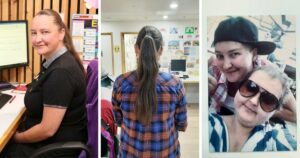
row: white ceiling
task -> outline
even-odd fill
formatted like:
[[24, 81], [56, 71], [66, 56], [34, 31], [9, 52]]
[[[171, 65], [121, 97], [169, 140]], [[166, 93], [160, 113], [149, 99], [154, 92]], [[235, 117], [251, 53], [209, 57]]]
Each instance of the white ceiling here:
[[[162, 15], [168, 15], [168, 20], [184, 20], [199, 19], [199, 0], [101, 0], [101, 15], [102, 21], [133, 21], [156, 20], [164, 20]], [[173, 2], [178, 2], [178, 9], [170, 9], [169, 6]]]

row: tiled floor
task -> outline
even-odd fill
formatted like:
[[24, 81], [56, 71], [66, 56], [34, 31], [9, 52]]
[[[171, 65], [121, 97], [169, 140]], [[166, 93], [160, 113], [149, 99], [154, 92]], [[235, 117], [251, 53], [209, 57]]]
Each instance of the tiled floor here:
[[184, 158], [195, 158], [199, 157], [199, 104], [193, 104], [188, 106], [188, 126], [185, 132], [180, 132], [179, 137], [180, 144], [181, 148], [181, 157]]
[[[185, 132], [180, 132], [179, 134], [179, 138], [181, 150], [181, 158], [198, 158], [199, 156], [199, 104], [190, 104], [192, 105], [188, 105], [188, 126]], [[118, 128], [118, 132], [120, 135], [120, 128]]]

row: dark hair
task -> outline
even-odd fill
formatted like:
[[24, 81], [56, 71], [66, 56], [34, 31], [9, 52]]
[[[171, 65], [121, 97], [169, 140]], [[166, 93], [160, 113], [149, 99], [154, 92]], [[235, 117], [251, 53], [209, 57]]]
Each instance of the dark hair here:
[[157, 109], [157, 104], [156, 83], [156, 78], [158, 74], [159, 70], [159, 66], [158, 59], [159, 54], [158, 52], [161, 47], [162, 49], [163, 40], [161, 32], [156, 28], [152, 26], [144, 26], [139, 32], [137, 39], [136, 44], [140, 50], [140, 54], [138, 60], [137, 68], [138, 84], [138, 91], [135, 109], [135, 112], [138, 120], [142, 122], [147, 124], [151, 123], [152, 118], [153, 114]]
[[67, 27], [66, 26], [63, 22], [60, 16], [56, 11], [49, 9], [45, 9], [40, 11], [34, 16], [46, 15], [47, 16], [52, 16], [54, 20], [54, 23], [58, 26], [60, 30], [63, 29], [65, 30], [65, 35], [63, 41], [64, 44], [68, 50], [76, 60], [82, 71], [85, 75], [85, 70], [83, 66], [82, 62], [78, 54], [75, 49], [74, 45], [73, 44], [72, 38], [69, 32]]
[[244, 44], [248, 44], [256, 48], [257, 50], [257, 54], [260, 55], [266, 55], [271, 53], [275, 50], [276, 46], [274, 42], [266, 41], [259, 41], [258, 36], [258, 30], [255, 24], [249, 20], [245, 18], [241, 17], [231, 17], [222, 21], [221, 21], [215, 31], [214, 36], [214, 40], [212, 45], [215, 46], [218, 42], [227, 41], [234, 41], [239, 42]]

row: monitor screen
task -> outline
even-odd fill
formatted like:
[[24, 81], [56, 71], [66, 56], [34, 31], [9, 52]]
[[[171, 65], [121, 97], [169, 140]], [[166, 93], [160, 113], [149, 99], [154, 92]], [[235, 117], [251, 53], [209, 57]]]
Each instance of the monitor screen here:
[[176, 59], [176, 60], [174, 59], [172, 60], [171, 61], [171, 71], [174, 71], [172, 72], [177, 71], [175, 72], [181, 71], [185, 72], [186, 70], [186, 60], [184, 59]]
[[0, 69], [2, 69], [16, 67], [28, 65], [28, 38], [27, 21], [25, 20], [21, 20], [19, 21], [0, 21]]

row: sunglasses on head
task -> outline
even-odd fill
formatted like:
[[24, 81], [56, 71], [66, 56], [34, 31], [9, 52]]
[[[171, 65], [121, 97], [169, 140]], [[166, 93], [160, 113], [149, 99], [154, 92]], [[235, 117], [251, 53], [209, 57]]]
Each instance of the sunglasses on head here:
[[248, 98], [255, 96], [256, 94], [260, 92], [259, 100], [260, 105], [262, 109], [266, 112], [271, 112], [278, 108], [280, 104], [279, 101], [276, 96], [275, 96], [271, 93], [265, 90], [261, 91], [260, 91], [261, 87], [254, 82], [248, 79], [241, 83], [239, 88], [239, 92], [241, 95], [242, 96]]

